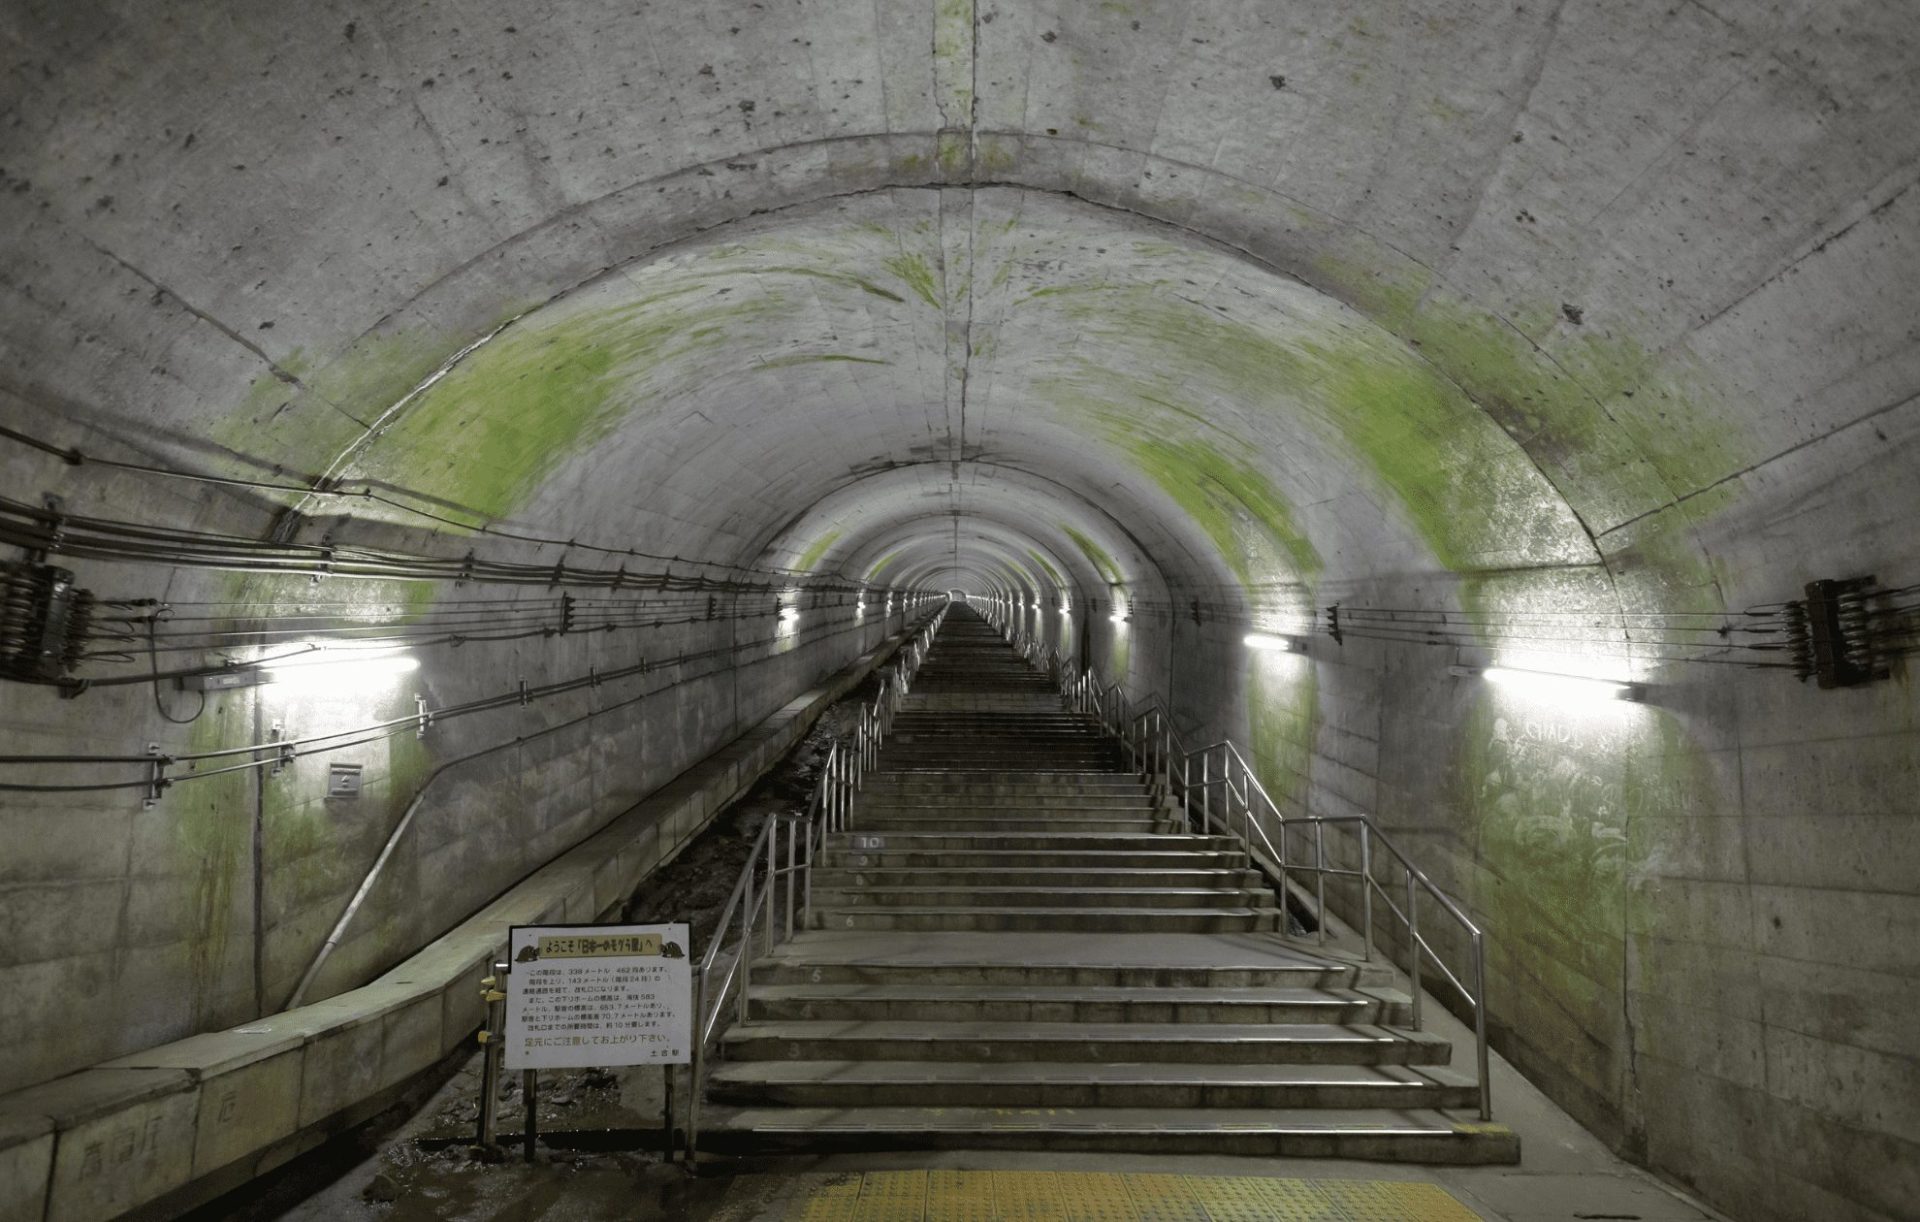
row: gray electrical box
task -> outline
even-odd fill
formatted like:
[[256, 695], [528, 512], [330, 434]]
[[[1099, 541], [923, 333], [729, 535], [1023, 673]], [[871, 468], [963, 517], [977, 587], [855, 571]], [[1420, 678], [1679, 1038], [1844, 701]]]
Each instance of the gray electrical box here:
[[327, 797], [332, 798], [358, 798], [362, 789], [362, 765], [350, 763], [331, 763], [329, 767]]

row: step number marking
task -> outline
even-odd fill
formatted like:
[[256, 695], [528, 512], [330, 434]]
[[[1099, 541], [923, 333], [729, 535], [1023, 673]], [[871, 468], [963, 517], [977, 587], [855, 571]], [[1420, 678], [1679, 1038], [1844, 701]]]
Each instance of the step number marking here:
[[855, 836], [855, 850], [881, 850], [885, 848], [885, 838], [881, 836]]

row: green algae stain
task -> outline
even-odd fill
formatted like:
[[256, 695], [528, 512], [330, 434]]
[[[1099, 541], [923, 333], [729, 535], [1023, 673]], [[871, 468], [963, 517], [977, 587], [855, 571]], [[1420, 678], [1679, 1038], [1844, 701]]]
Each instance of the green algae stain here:
[[1402, 332], [1410, 323], [1432, 281], [1432, 271], [1418, 264], [1391, 265], [1383, 261], [1349, 259], [1329, 253], [1316, 257], [1311, 265], [1315, 278], [1329, 283], [1338, 295], [1377, 323], [1396, 332]]
[[977, 171], [980, 176], [990, 179], [999, 178], [1012, 170], [1017, 163], [1015, 147], [1008, 141], [985, 135], [978, 136]]
[[897, 550], [881, 556], [869, 569], [864, 580], [870, 582], [877, 582], [885, 571], [891, 567], [899, 559], [901, 552]]
[[1058, 572], [1040, 552], [1035, 549], [1029, 548], [1026, 553], [1047, 576], [1057, 589], [1065, 587]]
[[610, 432], [632, 405], [622, 391], [646, 369], [723, 348], [739, 327], [777, 309], [778, 296], [763, 293], [736, 301], [715, 293], [690, 302], [647, 300], [527, 322], [504, 331], [419, 394], [363, 456], [355, 475], [394, 482], [453, 499], [487, 516], [503, 517], [521, 503], [561, 462]]
[[1120, 585], [1124, 579], [1117, 565], [1103, 547], [1083, 532], [1062, 522], [1059, 526], [1073, 541], [1094, 568], [1109, 585]]
[[885, 359], [864, 357], [847, 354], [822, 353], [824, 354], [800, 354], [768, 359], [760, 362], [760, 368], [780, 368], [812, 363], [851, 363], [871, 365], [886, 365], [891, 363]]
[[[817, 279], [841, 286], [850, 287], [894, 303], [904, 304], [904, 298], [866, 278], [839, 271], [831, 271], [799, 265], [784, 264], [727, 271], [716, 275], [753, 277], [757, 279], [769, 276], [796, 276]], [[697, 286], [687, 286], [672, 295], [676, 296], [698, 291]], [[663, 300], [666, 294], [656, 296], [655, 301]], [[891, 236], [891, 231], [882, 231]]]
[[1744, 464], [1747, 455], [1738, 431], [1712, 414], [1713, 395], [1702, 372], [1687, 369], [1676, 358], [1662, 369], [1660, 358], [1632, 339], [1584, 332], [1560, 343], [1551, 359], [1517, 329], [1492, 316], [1443, 299], [1428, 299], [1413, 322], [1410, 335], [1427, 357], [1548, 469], [1557, 471], [1575, 493], [1590, 490], [1604, 517], [1632, 515], [1705, 487]]
[[1250, 655], [1246, 692], [1251, 763], [1265, 790], [1285, 818], [1305, 814], [1318, 712], [1316, 670], [1309, 661], [1287, 654], [1257, 652]]
[[1272, 580], [1275, 567], [1285, 568], [1293, 580], [1311, 584], [1321, 572], [1321, 561], [1313, 545], [1295, 526], [1290, 506], [1255, 468], [1198, 439], [1172, 440], [1154, 437], [1142, 429], [1114, 436], [1130, 454], [1136, 467], [1162, 488], [1206, 533], [1228, 565], [1245, 585]]
[[810, 545], [806, 549], [796, 560], [794, 568], [801, 572], [812, 572], [829, 548], [842, 537], [844, 530], [836, 527], [825, 532]]
[[[244, 771], [178, 782], [148, 817], [173, 820], [175, 850], [187, 882], [185, 897], [193, 1012], [196, 1025], [210, 1018], [221, 988], [238, 910], [235, 900], [249, 880], [254, 794], [253, 773]], [[209, 706], [189, 732], [190, 750], [203, 753], [253, 742], [249, 698], [242, 694], [209, 699]], [[224, 758], [199, 762], [197, 768], [214, 769], [233, 761]], [[181, 770], [177, 775], [190, 778], [193, 770]]]
[[884, 266], [914, 293], [930, 306], [937, 310], [942, 308], [937, 278], [925, 258], [917, 254], [904, 252], [884, 259]]
[[1302, 316], [1279, 335], [1194, 301], [1132, 290], [1068, 298], [1059, 307], [1086, 330], [1135, 346], [1151, 344], [1158, 371], [1153, 386], [1081, 364], [1049, 383], [1055, 399], [1092, 418], [1199, 521], [1239, 577], [1262, 581], [1248, 543], [1261, 544], [1309, 583], [1319, 566], [1277, 487], [1241, 460], [1191, 448], [1196, 424], [1221, 435], [1220, 447], [1238, 448], [1245, 443], [1222, 432], [1201, 405], [1221, 398], [1352, 454], [1405, 508], [1411, 523], [1446, 567], [1461, 569], [1477, 563], [1568, 562], [1595, 558], [1578, 523], [1525, 455], [1454, 387], [1385, 332], [1334, 316]]
[[943, 123], [952, 126], [970, 123], [974, 97], [974, 38], [975, 0], [935, 0], [932, 48], [936, 81], [941, 92], [940, 107]]
[[968, 165], [970, 158], [969, 135], [965, 132], [943, 131], [938, 135], [936, 143], [936, 159], [944, 175], [949, 181], [961, 178]]

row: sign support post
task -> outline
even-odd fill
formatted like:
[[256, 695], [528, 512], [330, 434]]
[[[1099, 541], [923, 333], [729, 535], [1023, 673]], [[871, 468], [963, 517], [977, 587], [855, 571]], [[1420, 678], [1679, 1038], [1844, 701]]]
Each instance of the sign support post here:
[[[581, 925], [517, 926], [510, 929], [508, 963], [495, 965], [504, 1001], [504, 1025], [489, 1043], [500, 1045], [505, 1070], [521, 1070], [525, 1108], [524, 1155], [529, 1164], [535, 1160], [538, 1120], [538, 1070], [660, 1065], [663, 1071], [663, 1148], [665, 1161], [674, 1162], [675, 1065], [691, 1063], [694, 1015], [689, 925]], [[482, 1141], [489, 1139], [497, 1077], [489, 1074], [483, 1065]]]
[[525, 1115], [523, 1137], [525, 1161], [529, 1164], [535, 1163], [535, 1151], [537, 1136], [537, 1092], [538, 1070], [528, 1069], [523, 1072], [522, 1086], [525, 1108]]

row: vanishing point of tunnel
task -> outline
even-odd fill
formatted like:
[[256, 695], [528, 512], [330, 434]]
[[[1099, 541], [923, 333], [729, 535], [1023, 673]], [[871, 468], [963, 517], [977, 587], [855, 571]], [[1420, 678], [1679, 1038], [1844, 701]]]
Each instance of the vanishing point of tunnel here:
[[[515, 929], [675, 916], [679, 879], [752, 808], [712, 903], [733, 922], [690, 947], [698, 1050], [660, 1127], [692, 1179], [741, 1171], [730, 1150], [894, 1149], [925, 1214], [963, 1172], [1010, 1218], [1014, 1171], [1179, 1172], [1194, 1217], [1283, 1217], [1275, 1184], [1408, 1177], [1482, 1218], [1917, 1219], [1920, 1209], [1920, 269], [1920, 8], [1908, 0], [927, 0], [2, 1], [0, 36], [0, 1217], [28, 1222], [216, 1212], [478, 1073], [514, 979], [493, 969]], [[1231, 1214], [1209, 1155], [1266, 1197]], [[1583, 1198], [1601, 1179], [1672, 1214]], [[1554, 1161], [1577, 1143], [1608, 1169], [1583, 1180]], [[541, 1171], [471, 1159], [471, 1178]]]

